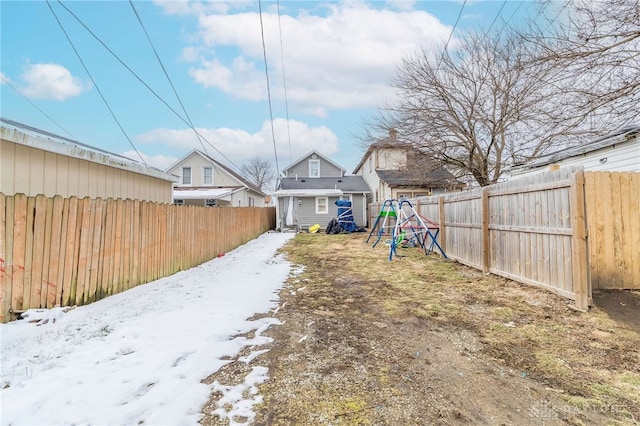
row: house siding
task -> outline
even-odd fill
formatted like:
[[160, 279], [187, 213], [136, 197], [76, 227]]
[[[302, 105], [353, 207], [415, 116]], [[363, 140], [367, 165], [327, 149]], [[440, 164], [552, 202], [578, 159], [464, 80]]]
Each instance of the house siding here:
[[[294, 225], [301, 229], [305, 229], [313, 224], [319, 224], [323, 230], [333, 218], [337, 218], [337, 211], [338, 209], [335, 203], [340, 198], [333, 196], [328, 198], [328, 214], [316, 214], [315, 209], [315, 201], [316, 197], [294, 197], [293, 208], [293, 215]], [[355, 222], [359, 226], [367, 226], [367, 218], [365, 214], [366, 208], [366, 197], [361, 194], [352, 194], [352, 208]], [[288, 202], [288, 197], [279, 197], [278, 202], [281, 215], [278, 219], [284, 226], [285, 220], [285, 213]], [[301, 205], [298, 201], [302, 201]]]
[[[287, 170], [287, 177], [296, 177], [303, 178], [309, 177], [309, 160], [311, 160], [313, 155], [309, 155]], [[320, 176], [325, 177], [340, 177], [344, 174], [341, 169], [323, 159], [320, 155], [315, 158], [320, 160]]]
[[98, 163], [82, 158], [77, 158], [31, 146], [16, 143], [4, 139], [0, 141], [0, 191], [6, 195], [21, 193], [31, 196], [42, 194], [48, 197], [59, 195], [65, 198], [76, 197], [136, 199], [164, 203], [171, 203], [172, 181], [154, 177]]
[[[604, 171], [633, 172], [640, 172], [640, 137], [636, 137], [631, 140], [577, 156], [564, 159], [554, 163], [554, 166], [567, 167], [583, 166], [585, 171]], [[512, 173], [512, 178], [519, 178], [534, 175], [552, 170], [552, 165], [548, 165], [528, 170], [520, 170], [514, 169]]]

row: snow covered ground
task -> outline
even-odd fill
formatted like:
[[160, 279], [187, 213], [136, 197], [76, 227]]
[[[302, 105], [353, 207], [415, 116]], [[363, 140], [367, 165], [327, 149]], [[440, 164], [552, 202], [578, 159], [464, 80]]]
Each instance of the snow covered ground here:
[[[217, 383], [206, 385], [200, 382], [226, 363], [223, 357], [236, 355], [245, 346], [262, 344], [270, 340], [259, 334], [270, 325], [279, 323], [273, 318], [247, 321], [255, 313], [265, 313], [277, 308], [277, 293], [291, 271], [290, 264], [274, 253], [294, 234], [267, 233], [222, 257], [196, 267], [64, 313], [61, 308], [30, 313], [30, 318], [0, 326], [1, 358], [0, 421], [2, 425], [193, 425], [198, 423], [201, 408], [214, 388], [226, 392], [223, 401], [232, 403], [232, 413], [252, 417], [252, 406], [260, 398], [246, 399], [240, 394], [248, 387], [265, 380], [267, 371], [259, 365], [260, 351], [244, 360], [254, 367], [243, 388], [227, 388]], [[254, 340], [233, 336], [257, 329]], [[29, 323], [27, 319], [48, 319], [46, 324]]]

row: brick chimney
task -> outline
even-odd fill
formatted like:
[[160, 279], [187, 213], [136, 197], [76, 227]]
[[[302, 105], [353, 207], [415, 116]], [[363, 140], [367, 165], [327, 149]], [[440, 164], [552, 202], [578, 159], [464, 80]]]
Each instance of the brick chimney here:
[[397, 138], [397, 130], [392, 128], [390, 129], [389, 130], [389, 139], [388, 137], [389, 142], [396, 142]]

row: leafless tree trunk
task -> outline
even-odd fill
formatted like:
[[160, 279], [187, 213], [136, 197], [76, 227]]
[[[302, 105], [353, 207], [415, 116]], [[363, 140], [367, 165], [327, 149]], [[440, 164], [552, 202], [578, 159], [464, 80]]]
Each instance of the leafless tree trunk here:
[[245, 179], [254, 184], [264, 192], [274, 186], [275, 173], [269, 160], [258, 158], [254, 158], [241, 165], [240, 170]]

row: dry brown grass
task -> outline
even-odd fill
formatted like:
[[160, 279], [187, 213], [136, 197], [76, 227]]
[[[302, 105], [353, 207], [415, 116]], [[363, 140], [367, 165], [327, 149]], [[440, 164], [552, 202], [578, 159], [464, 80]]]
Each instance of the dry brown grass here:
[[[376, 321], [376, 310], [360, 310], [348, 301], [337, 300], [329, 294], [329, 287], [342, 277], [346, 283], [358, 282], [362, 297], [375, 301], [385, 316], [400, 319], [408, 317], [425, 318], [447, 327], [468, 329], [479, 336], [483, 353], [498, 363], [527, 377], [538, 381], [557, 391], [573, 406], [595, 407], [624, 423], [633, 424], [640, 418], [640, 331], [630, 326], [613, 320], [595, 306], [586, 314], [571, 309], [569, 301], [548, 292], [474, 270], [436, 255], [425, 256], [419, 249], [398, 249], [399, 256], [388, 262], [388, 248], [381, 242], [375, 249], [365, 242], [365, 234], [336, 235], [316, 234], [299, 234], [284, 249], [290, 261], [305, 266], [304, 275], [295, 278], [314, 285], [314, 297], [298, 300], [305, 308], [321, 311], [339, 311], [348, 317], [356, 317]], [[346, 406], [360, 406], [362, 401], [345, 401]], [[327, 294], [323, 296], [323, 286]]]

